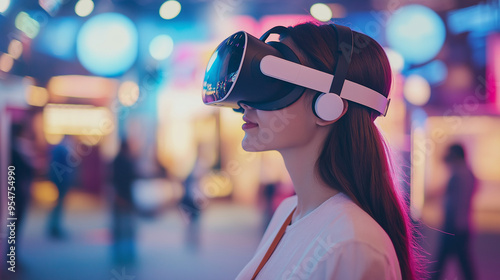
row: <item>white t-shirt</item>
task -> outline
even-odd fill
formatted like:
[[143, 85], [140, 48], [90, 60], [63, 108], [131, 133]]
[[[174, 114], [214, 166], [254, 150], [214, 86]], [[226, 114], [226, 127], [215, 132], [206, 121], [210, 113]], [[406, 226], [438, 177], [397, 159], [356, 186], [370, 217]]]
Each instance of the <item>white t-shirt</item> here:
[[[397, 257], [392, 242], [386, 233], [374, 219], [342, 193], [338, 193], [324, 202], [314, 210], [287, 227], [286, 232], [268, 261], [255, 279], [269, 280], [328, 279], [351, 280], [365, 279], [376, 280], [381, 279], [385, 280], [402, 279]], [[284, 200], [277, 209], [260, 243], [254, 256], [235, 279], [239, 280], [250, 280], [257, 267], [286, 219], [297, 204], [297, 197], [293, 196]]]

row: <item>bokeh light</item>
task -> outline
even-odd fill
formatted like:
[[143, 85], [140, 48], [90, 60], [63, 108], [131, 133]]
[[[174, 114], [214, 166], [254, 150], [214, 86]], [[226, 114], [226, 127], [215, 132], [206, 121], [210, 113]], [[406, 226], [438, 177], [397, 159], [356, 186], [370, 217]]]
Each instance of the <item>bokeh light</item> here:
[[54, 16], [58, 11], [61, 5], [64, 0], [39, 0], [38, 2], [40, 6], [41, 7], [49, 14], [52, 16]]
[[399, 9], [392, 15], [387, 24], [387, 41], [391, 48], [401, 54], [404, 58], [406, 62], [415, 64], [424, 63], [436, 56], [441, 49], [444, 43], [446, 35], [446, 31], [445, 26], [441, 18], [432, 10], [424, 6], [418, 5], [408, 5]]
[[403, 56], [399, 53], [389, 48], [385, 48], [385, 51], [391, 67], [391, 70], [394, 72], [400, 72], [403, 70], [404, 66], [404, 60]]
[[2, 14], [6, 12], [9, 7], [10, 3], [10, 0], [0, 0], [0, 14]]
[[333, 14], [332, 11], [328, 5], [321, 3], [316, 3], [311, 6], [310, 11], [311, 15], [318, 20], [321, 21], [325, 22], [330, 20], [331, 19]]
[[174, 18], [180, 13], [181, 9], [181, 5], [178, 1], [172, 0], [171, 0], [164, 2], [160, 7], [159, 12], [160, 16], [164, 19], [172, 19]]
[[0, 71], [7, 72], [9, 72], [12, 68], [14, 63], [14, 59], [8, 54], [5, 54], [5, 53], [0, 56]]
[[232, 193], [233, 189], [230, 178], [222, 174], [210, 173], [202, 178], [200, 183], [200, 187], [205, 196], [212, 198], [219, 197], [224, 197], [229, 195]]
[[492, 9], [488, 5], [480, 4], [477, 5], [469, 6], [461, 9], [453, 10], [448, 13], [447, 22], [447, 26], [450, 31], [455, 34], [458, 34], [466, 32], [471, 32], [486, 33], [494, 29], [496, 25], [497, 19], [498, 9]]
[[431, 93], [431, 89], [429, 83], [422, 77], [418, 75], [411, 75], [406, 79], [403, 91], [405, 99], [410, 103], [414, 105], [419, 106], [425, 105], [428, 101], [430, 97]]
[[441, 83], [446, 79], [448, 74], [448, 70], [446, 65], [443, 61], [439, 60], [434, 60], [420, 67], [408, 71], [408, 75], [415, 74], [421, 76], [427, 80], [431, 85], [435, 85]]
[[55, 76], [51, 78], [47, 84], [47, 88], [53, 96], [61, 96], [81, 98], [111, 98], [112, 94], [116, 92], [118, 88], [118, 80], [94, 76], [72, 75], [64, 75], [62, 76]]
[[34, 86], [30, 86], [26, 94], [26, 101], [29, 105], [33, 106], [42, 107], [46, 105], [49, 100], [49, 95], [47, 89], [46, 89], [42, 87]]
[[44, 133], [45, 139], [46, 140], [48, 144], [52, 145], [56, 145], [60, 143], [63, 139], [64, 138], [64, 134], [52, 134]]
[[333, 4], [328, 4], [328, 6], [330, 9], [332, 13], [332, 18], [342, 18], [346, 17], [347, 13], [346, 9], [342, 4], [336, 3], [331, 3]]
[[57, 17], [51, 19], [43, 28], [40, 35], [37, 39], [37, 43], [34, 47], [35, 49], [44, 53], [64, 60], [71, 61], [75, 60], [76, 38], [81, 26], [81, 21], [76, 17]]
[[96, 75], [109, 76], [115, 76], [123, 73], [131, 67], [137, 58], [138, 50], [138, 36], [136, 27], [130, 19], [121, 14], [115, 13], [104, 13], [96, 16], [87, 21], [83, 26], [80, 31], [77, 38], [77, 55], [80, 61], [85, 68]]
[[174, 45], [173, 41], [171, 37], [167, 35], [157, 35], [151, 42], [149, 48], [150, 55], [155, 59], [158, 60], [163, 60], [169, 57], [173, 50], [174, 46]]
[[94, 2], [91, 0], [80, 0], [76, 3], [75, 8], [75, 12], [78, 16], [83, 17], [85, 17], [92, 13], [92, 12], [94, 9]]
[[140, 92], [139, 87], [136, 82], [130, 81], [125, 81], [120, 87], [118, 91], [118, 96], [119, 102], [123, 105], [128, 107], [133, 105], [134, 104], [135, 104], [138, 99]]
[[42, 181], [38, 182], [35, 182], [32, 187], [31, 190], [31, 194], [34, 200], [38, 202], [43, 205], [52, 205], [57, 199], [59, 195], [59, 192], [55, 184], [49, 181]]
[[17, 59], [20, 57], [23, 51], [23, 46], [21, 42], [19, 40], [13, 39], [9, 44], [8, 48], [8, 52], [11, 57], [12, 55], [12, 58]]
[[454, 91], [459, 91], [467, 89], [472, 87], [474, 82], [474, 78], [473, 73], [470, 68], [465, 65], [455, 65], [450, 67], [447, 78], [446, 84], [447, 88], [448, 88]]
[[39, 22], [34, 19], [28, 14], [25, 12], [21, 12], [16, 16], [15, 21], [15, 27], [23, 32], [28, 37], [32, 39], [36, 37], [38, 34], [40, 29], [40, 25]]
[[97, 107], [89, 105], [67, 104], [48, 104], [44, 107], [43, 114], [43, 120], [44, 132], [48, 134], [86, 135], [94, 135], [99, 136], [106, 135], [110, 133], [109, 127], [114, 123], [111, 111], [105, 107]]

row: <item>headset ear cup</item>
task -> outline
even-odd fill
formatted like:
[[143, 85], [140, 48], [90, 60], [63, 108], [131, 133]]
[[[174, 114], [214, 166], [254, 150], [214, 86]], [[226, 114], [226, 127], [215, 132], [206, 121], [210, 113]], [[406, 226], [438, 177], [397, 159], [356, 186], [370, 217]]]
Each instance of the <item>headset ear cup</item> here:
[[313, 99], [312, 104], [312, 110], [316, 117], [320, 118], [320, 115], [319, 117], [316, 111], [316, 103], [319, 97], [323, 95], [324, 93], [319, 92], [317, 93], [316, 93]]
[[339, 118], [342, 114], [344, 107], [343, 101], [338, 95], [331, 93], [320, 93], [315, 96], [313, 103], [313, 110], [316, 116], [321, 119], [325, 121], [331, 121]]

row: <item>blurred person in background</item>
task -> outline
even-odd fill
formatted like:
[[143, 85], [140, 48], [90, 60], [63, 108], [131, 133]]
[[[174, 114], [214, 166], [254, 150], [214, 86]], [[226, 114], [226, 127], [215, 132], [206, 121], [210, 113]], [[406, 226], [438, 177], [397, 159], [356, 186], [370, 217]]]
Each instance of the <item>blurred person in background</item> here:
[[67, 194], [75, 180], [76, 169], [80, 163], [78, 157], [75, 157], [74, 151], [75, 141], [74, 136], [69, 135], [65, 135], [61, 142], [53, 147], [50, 153], [49, 178], [57, 188], [58, 192], [58, 195], [56, 204], [49, 215], [48, 227], [49, 235], [50, 237], [58, 239], [64, 238], [66, 235], [63, 229], [62, 224], [64, 208], [64, 200]]
[[474, 268], [470, 252], [470, 229], [471, 225], [470, 218], [472, 202], [476, 187], [476, 178], [467, 164], [465, 151], [461, 144], [454, 144], [449, 147], [445, 156], [444, 161], [450, 170], [451, 175], [446, 186], [445, 197], [445, 211], [444, 226], [443, 230], [446, 234], [442, 235], [438, 252], [438, 258], [434, 270], [433, 279], [440, 279], [447, 260], [452, 257], [456, 256], [460, 263], [460, 267], [463, 273], [464, 279], [470, 280], [475, 279]]
[[111, 165], [111, 171], [112, 175], [111, 179], [114, 190], [113, 209], [113, 259], [116, 264], [134, 264], [136, 256], [135, 243], [136, 230], [134, 214], [135, 209], [132, 197], [132, 185], [138, 176], [133, 156], [130, 151], [129, 145], [126, 140], [122, 140], [119, 151]]
[[200, 244], [200, 218], [204, 203], [207, 199], [201, 190], [201, 180], [210, 172], [209, 159], [209, 152], [207, 144], [199, 143], [197, 149], [197, 157], [193, 167], [190, 173], [184, 181], [183, 183], [184, 189], [184, 193], [179, 203], [179, 207], [187, 222], [187, 226], [185, 236], [185, 245], [191, 250], [196, 252], [199, 248]]

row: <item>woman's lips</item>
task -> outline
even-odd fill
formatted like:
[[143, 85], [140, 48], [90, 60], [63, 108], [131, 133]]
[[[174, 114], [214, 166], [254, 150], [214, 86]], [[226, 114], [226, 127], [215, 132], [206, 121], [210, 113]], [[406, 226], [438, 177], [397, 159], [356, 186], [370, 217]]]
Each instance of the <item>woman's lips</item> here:
[[242, 126], [243, 131], [244, 130], [253, 128], [258, 126], [258, 124], [249, 122], [246, 122], [248, 123], [244, 123]]
[[246, 122], [242, 125], [242, 129], [244, 130], [253, 128], [258, 126], [258, 124], [250, 121], [246, 116], [243, 116], [243, 120]]

